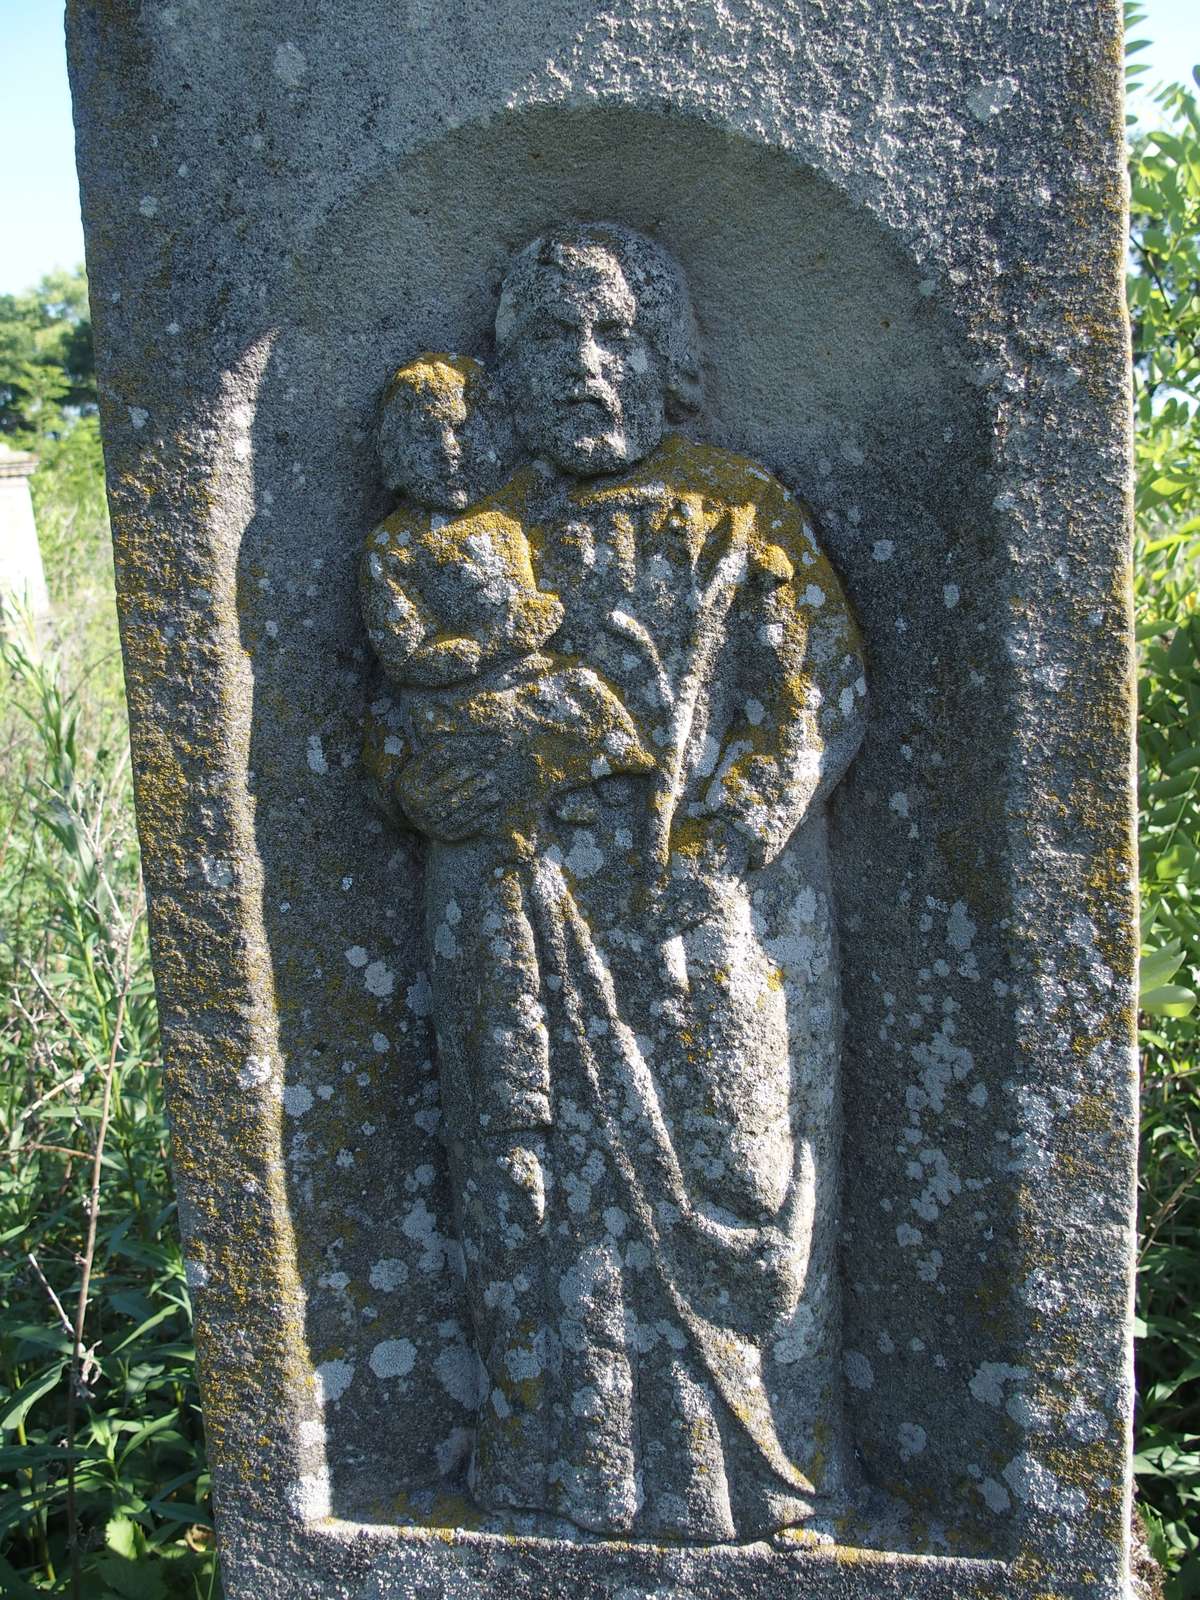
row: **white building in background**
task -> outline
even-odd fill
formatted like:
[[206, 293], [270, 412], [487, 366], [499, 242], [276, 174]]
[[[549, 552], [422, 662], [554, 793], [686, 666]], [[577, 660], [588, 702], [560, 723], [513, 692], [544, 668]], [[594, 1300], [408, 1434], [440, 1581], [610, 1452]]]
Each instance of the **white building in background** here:
[[15, 451], [0, 439], [0, 600], [12, 596], [36, 618], [50, 609], [28, 480], [38, 465], [36, 456]]

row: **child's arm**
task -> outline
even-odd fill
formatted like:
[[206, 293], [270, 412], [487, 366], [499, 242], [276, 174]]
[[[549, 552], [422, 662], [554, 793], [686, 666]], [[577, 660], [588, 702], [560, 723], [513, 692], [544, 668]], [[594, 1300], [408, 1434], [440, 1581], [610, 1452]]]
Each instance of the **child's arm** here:
[[394, 517], [390, 518], [369, 535], [360, 565], [359, 580], [361, 609], [371, 643], [389, 681], [397, 688], [411, 681], [409, 668], [412, 657], [435, 626], [414, 585], [410, 550], [400, 543]]

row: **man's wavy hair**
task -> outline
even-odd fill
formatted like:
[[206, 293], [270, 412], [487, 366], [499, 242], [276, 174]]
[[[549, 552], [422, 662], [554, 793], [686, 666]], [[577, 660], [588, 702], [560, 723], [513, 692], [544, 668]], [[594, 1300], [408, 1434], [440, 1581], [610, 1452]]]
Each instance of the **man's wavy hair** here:
[[514, 258], [503, 283], [496, 321], [496, 347], [502, 363], [520, 337], [528, 314], [539, 301], [543, 282], [570, 269], [573, 264], [586, 265], [605, 255], [618, 265], [637, 302], [637, 324], [658, 359], [663, 374], [666, 417], [676, 423], [698, 413], [703, 397], [698, 332], [687, 284], [681, 269], [660, 245], [632, 229], [619, 224], [602, 222], [565, 225], [537, 237]]

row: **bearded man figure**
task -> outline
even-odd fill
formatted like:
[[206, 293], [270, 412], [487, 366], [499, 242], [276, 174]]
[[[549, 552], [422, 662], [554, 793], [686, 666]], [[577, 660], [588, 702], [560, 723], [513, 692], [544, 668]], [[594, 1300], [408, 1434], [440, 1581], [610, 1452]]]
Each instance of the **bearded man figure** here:
[[498, 958], [486, 927], [475, 933], [462, 851], [430, 854], [430, 955], [443, 1089], [461, 1109], [446, 1132], [477, 1341], [487, 1375], [471, 1478], [484, 1507], [547, 1512], [604, 1535], [707, 1542], [752, 1538], [838, 1512], [850, 1491], [841, 1404], [837, 1232], [840, 1010], [826, 840], [826, 802], [863, 736], [865, 688], [861, 643], [841, 589], [801, 504], [759, 464], [691, 437], [701, 398], [695, 327], [683, 274], [660, 246], [617, 224], [587, 224], [551, 231], [518, 255], [503, 286], [497, 321], [498, 376], [531, 459], [485, 504], [525, 529], [539, 590], [558, 599], [564, 618], [548, 649], [592, 672], [630, 715], [653, 770], [614, 772], [598, 747], [585, 785], [516, 724], [447, 739], [401, 767], [394, 787], [408, 822], [432, 838], [483, 839], [520, 797], [540, 810], [521, 879], [530, 968], [547, 1040], [549, 1091], [536, 1128], [513, 1125], [529, 1207], [520, 1213], [511, 1161], [496, 1158], [497, 1112], [477, 1038], [454, 1019], [477, 1010]]

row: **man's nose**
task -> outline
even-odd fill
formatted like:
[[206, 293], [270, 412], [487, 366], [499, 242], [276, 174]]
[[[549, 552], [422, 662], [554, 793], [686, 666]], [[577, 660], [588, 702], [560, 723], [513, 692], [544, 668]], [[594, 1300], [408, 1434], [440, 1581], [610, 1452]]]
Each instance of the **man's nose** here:
[[457, 435], [451, 427], [446, 427], [441, 430], [439, 443], [443, 458], [450, 463], [457, 463], [461, 455], [461, 448]]
[[573, 371], [590, 378], [599, 377], [602, 372], [602, 351], [591, 330], [580, 330], [578, 337], [571, 342], [570, 351], [571, 366]]

